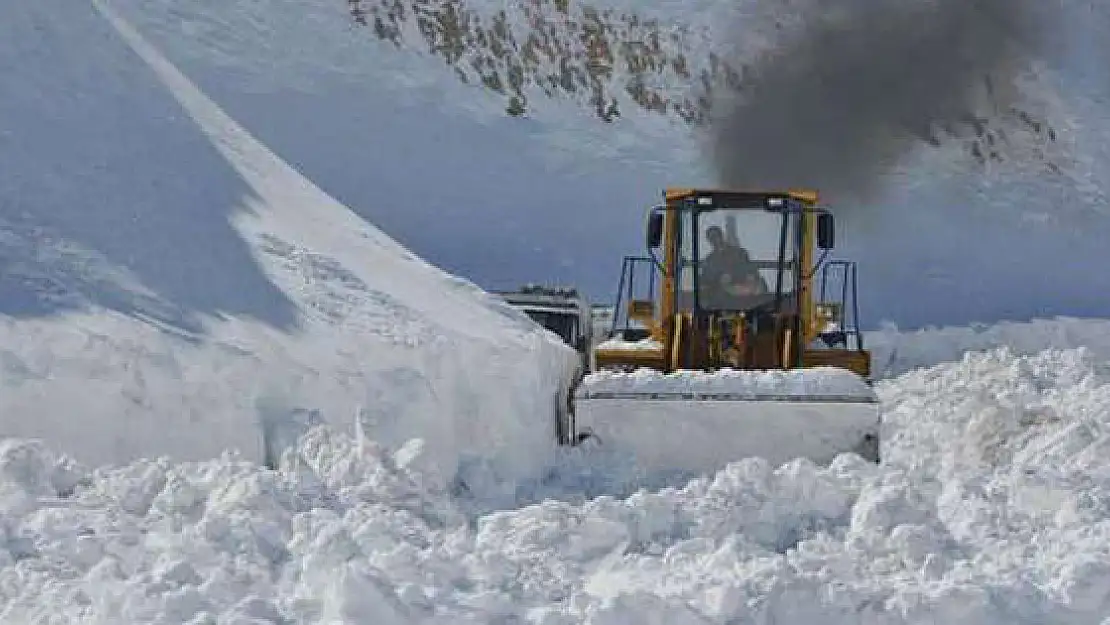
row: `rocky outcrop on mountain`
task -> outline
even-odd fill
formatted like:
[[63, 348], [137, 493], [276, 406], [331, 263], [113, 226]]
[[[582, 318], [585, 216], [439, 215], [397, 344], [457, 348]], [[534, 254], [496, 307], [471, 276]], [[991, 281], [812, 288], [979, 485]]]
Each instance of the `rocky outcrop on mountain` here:
[[714, 90], [740, 90], [743, 70], [712, 52], [700, 56], [691, 52], [692, 29], [630, 14], [563, 0], [525, 0], [514, 13], [501, 9], [488, 13], [459, 0], [347, 0], [351, 14], [358, 23], [366, 25], [378, 38], [389, 41], [399, 48], [426, 46], [427, 51], [442, 58], [463, 82], [480, 84], [506, 97], [506, 113], [516, 116], [529, 114], [532, 100], [541, 97], [572, 99], [588, 107], [605, 123], [619, 118], [624, 107], [635, 106], [663, 115], [673, 115], [691, 124], [705, 124], [709, 118]]
[[[722, 97], [742, 96], [750, 78], [748, 64], [713, 51], [706, 30], [570, 0], [523, 0], [507, 10], [504, 5], [464, 0], [346, 0], [352, 19], [380, 39], [408, 52], [421, 51], [439, 57], [462, 82], [483, 87], [503, 96], [506, 116], [535, 116], [538, 102], [545, 98], [575, 101], [605, 123], [614, 123], [633, 108], [678, 120], [694, 128], [707, 128]], [[915, 129], [921, 141], [934, 145], [955, 139], [964, 145], [968, 155], [984, 166], [1006, 161], [1015, 149], [1042, 159], [1049, 170], [1057, 167], [1049, 156], [1059, 133], [1042, 111], [1009, 107], [1002, 110], [968, 111], [962, 122], [942, 128]], [[989, 105], [990, 76], [983, 77]]]

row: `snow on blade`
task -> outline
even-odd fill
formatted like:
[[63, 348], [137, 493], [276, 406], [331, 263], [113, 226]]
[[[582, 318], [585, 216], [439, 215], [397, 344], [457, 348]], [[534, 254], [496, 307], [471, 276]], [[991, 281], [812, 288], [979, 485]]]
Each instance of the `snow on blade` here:
[[618, 338], [610, 338], [598, 344], [597, 349], [606, 350], [657, 350], [662, 349], [662, 343], [654, 339], [649, 338], [640, 340], [632, 341], [625, 340]]
[[599, 371], [586, 376], [577, 392], [584, 399], [615, 399], [638, 396], [662, 399], [704, 398], [749, 400], [774, 399], [785, 401], [826, 401], [870, 403], [875, 401], [874, 391], [862, 378], [846, 370], [829, 367], [818, 367], [802, 370], [782, 370], [748, 371], [725, 369], [713, 372], [687, 371], [664, 373], [644, 368], [632, 372], [614, 371]]

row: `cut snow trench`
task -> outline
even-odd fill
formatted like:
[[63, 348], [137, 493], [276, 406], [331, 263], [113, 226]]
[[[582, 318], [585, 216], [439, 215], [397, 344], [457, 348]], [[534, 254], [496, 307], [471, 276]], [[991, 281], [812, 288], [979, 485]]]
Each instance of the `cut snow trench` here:
[[[5, 436], [43, 438], [88, 464], [112, 464], [165, 455], [179, 461], [216, 457], [226, 448], [237, 448], [248, 460], [261, 461], [257, 413], [313, 420], [313, 416], [348, 431], [357, 417], [369, 436], [385, 445], [415, 450], [409, 439], [422, 438], [422, 451], [411, 460], [429, 480], [446, 483], [467, 463], [475, 463], [502, 479], [537, 472], [551, 454], [555, 400], [574, 360], [573, 352], [502, 302], [420, 260], [308, 182], [225, 115], [105, 3], [92, 4], [166, 87], [226, 160], [251, 189], [232, 223], [250, 245], [260, 267], [298, 310], [298, 325], [289, 332], [236, 316], [208, 317], [188, 343], [128, 316], [93, 307], [60, 317], [2, 320], [6, 388], [0, 399]], [[115, 40], [48, 28], [47, 35], [66, 34], [76, 45], [109, 46]], [[75, 23], [95, 26], [103, 23], [91, 6], [74, 13]], [[151, 175], [145, 170], [120, 172], [109, 161], [100, 177]], [[202, 250], [164, 250], [171, 262], [189, 263], [188, 254]], [[28, 20], [49, 19], [49, 8], [28, 6]], [[144, 71], [119, 73], [131, 82], [145, 77]], [[111, 94], [113, 74], [105, 74], [105, 94]], [[135, 206], [135, 212], [159, 210], [153, 206]], [[404, 404], [382, 400], [409, 397]], [[34, 72], [26, 74], [34, 93]]]
[[[359, 252], [369, 243], [411, 264], [431, 268], [376, 229], [367, 228], [365, 223], [274, 155], [221, 110], [127, 23], [98, 0], [94, 4], [121, 36], [152, 69], [226, 159], [257, 193], [258, 199], [251, 201], [254, 219], [242, 213], [236, 224], [246, 238], [258, 241], [275, 235], [301, 241], [310, 249], [327, 249], [343, 267], [358, 267], [369, 260]], [[462, 349], [461, 343], [444, 345], [414, 367], [393, 370], [406, 377], [408, 384], [389, 384], [389, 392], [402, 393], [407, 387], [417, 398], [431, 395], [431, 401], [423, 401], [422, 422], [396, 423], [397, 415], [390, 415], [395, 422], [366, 424], [376, 436], [400, 444], [407, 435], [426, 438], [425, 454], [430, 455], [437, 466], [423, 465], [441, 484], [453, 478], [460, 462], [458, 441], [435, 435], [446, 410], [457, 410], [463, 418], [480, 418], [475, 409], [467, 410], [465, 395], [472, 380], [461, 379], [455, 389], [457, 406], [436, 397], [425, 376], [438, 369], [436, 358], [448, 358]], [[553, 355], [544, 362], [540, 353], [536, 359], [547, 366], [544, 388], [524, 389], [534, 392], [541, 410], [510, 429], [500, 424], [472, 432], [478, 440], [461, 441], [475, 451], [482, 443], [513, 457], [507, 475], [527, 474], [526, 464], [547, 455], [541, 451], [551, 446], [553, 409], [574, 365], [568, 354]], [[486, 340], [504, 330], [459, 300], [475, 297], [479, 290], [459, 288], [444, 290], [441, 283], [416, 280], [397, 263], [374, 266], [375, 278], [389, 298], [405, 301], [408, 306], [424, 306], [419, 312], [431, 316], [446, 307], [452, 309], [453, 330], [478, 340]], [[325, 231], [317, 228], [307, 205], [329, 210], [344, 220]], [[404, 434], [376, 431], [372, 426], [392, 426]], [[455, 355], [455, 365], [463, 372], [470, 366]], [[304, 423], [292, 421], [283, 425], [299, 429]], [[283, 433], [283, 440], [295, 440], [294, 434]], [[268, 430], [282, 425], [270, 423], [262, 425]], [[509, 410], [525, 408], [510, 405]], [[416, 416], [411, 409], [405, 416]]]

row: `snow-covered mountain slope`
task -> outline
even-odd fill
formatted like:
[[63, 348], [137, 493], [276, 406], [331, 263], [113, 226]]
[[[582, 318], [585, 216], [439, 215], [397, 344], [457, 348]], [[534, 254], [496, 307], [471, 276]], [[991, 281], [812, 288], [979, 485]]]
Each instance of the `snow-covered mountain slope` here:
[[[317, 184], [428, 260], [492, 288], [511, 288], [531, 279], [576, 283], [596, 298], [607, 300], [615, 286], [621, 255], [641, 252], [643, 215], [665, 185], [716, 184], [703, 127], [689, 124], [670, 107], [665, 115], [639, 105], [627, 86], [640, 84], [671, 105], [697, 100], [704, 70], [720, 93], [748, 55], [774, 43], [775, 22], [789, 30], [795, 8], [756, 2], [571, 2], [564, 15], [560, 2], [387, 2], [362, 0], [365, 27], [350, 15], [353, 5], [326, 0], [229, 3], [113, 0], [115, 6], [237, 120]], [[1106, 22], [1103, 8], [1069, 4], [1045, 61], [1024, 79], [1023, 113], [999, 110], [982, 136], [949, 137], [940, 148], [924, 145], [891, 173], [884, 198], [866, 206], [841, 206], [840, 255], [860, 260], [864, 322], [873, 326], [886, 319], [908, 327], [1067, 315], [1107, 315], [1110, 308], [1099, 294], [1110, 287], [1110, 277], [1087, 269], [1103, 263], [1110, 224], [1104, 219], [1107, 128], [1100, 111], [1108, 90], [1100, 72], [1084, 59], [1101, 49], [1097, 28]], [[490, 89], [480, 78], [494, 69], [505, 85], [519, 72], [528, 115], [514, 118], [504, 111], [515, 92]], [[621, 117], [606, 123], [589, 103], [596, 73], [607, 99], [617, 100]], [[1002, 160], [979, 161], [969, 144], [1004, 135]], [[397, 15], [399, 36], [378, 37], [373, 17]], [[579, 87], [554, 89], [545, 80], [565, 67]], [[509, 42], [494, 62], [484, 59], [501, 29]], [[464, 22], [475, 40], [456, 58]], [[608, 72], [594, 57], [604, 48], [612, 55]], [[732, 36], [736, 22], [749, 25], [741, 42]]]
[[[8, 623], [65, 622], [230, 623], [267, 622], [312, 623], [779, 623], [909, 624], [936, 623], [1099, 625], [1110, 608], [1108, 568], [1110, 477], [1105, 459], [1110, 435], [1110, 370], [1088, 348], [1048, 350], [1026, 357], [1006, 347], [887, 379], [878, 385], [886, 416], [885, 467], [844, 455], [825, 470], [799, 461], [776, 468], [752, 458], [678, 488], [580, 501], [584, 485], [571, 467], [539, 487], [534, 496], [560, 495], [535, 505], [475, 515], [406, 464], [407, 457], [323, 428], [313, 429], [276, 473], [224, 459], [185, 464], [150, 460], [94, 471], [75, 465], [42, 446], [11, 440], [0, 443], [0, 621]], [[1033, 324], [995, 338], [1022, 343], [1033, 333], [1064, 346], [1062, 330]], [[623, 475], [610, 469], [589, 487], [619, 494]], [[1101, 354], [1109, 347], [1102, 326]]]
[[[654, 162], [635, 160], [617, 178], [581, 170], [643, 149], [633, 135], [586, 130], [542, 151], [582, 118], [562, 107], [554, 120], [518, 119], [529, 131], [499, 133], [502, 97], [463, 89], [452, 72], [430, 72], [425, 58], [396, 55], [368, 62], [359, 54], [382, 47], [350, 24], [348, 7], [314, 2], [101, 2], [86, 6], [46, 0], [10, 6], [0, 24], [0, 47], [13, 89], [0, 98], [0, 210], [4, 272], [0, 342], [0, 623], [640, 623], [1103, 623], [1110, 608], [1106, 550], [1110, 502], [1107, 323], [1078, 320], [873, 334], [885, 421], [882, 468], [845, 455], [823, 470], [799, 461], [775, 468], [753, 458], [675, 488], [629, 493], [657, 476], [624, 475], [619, 458], [550, 453], [550, 413], [572, 353], [502, 304], [420, 260], [324, 192], [361, 197], [354, 210], [419, 230], [418, 218], [441, 217], [434, 235], [452, 234], [447, 252], [486, 268], [509, 265], [537, 244], [558, 252], [560, 225], [611, 242], [613, 225], [637, 214], [601, 215], [590, 199], [636, 193]], [[257, 460], [260, 424], [298, 422], [308, 430], [274, 472], [218, 452], [230, 444]], [[890, 293], [928, 319], [983, 313], [985, 304], [927, 287]], [[522, 237], [505, 255], [474, 256], [490, 248], [470, 205], [484, 198]], [[1076, 233], [1077, 277], [1063, 275], [1061, 293], [1099, 288], [1081, 244], [1099, 232]], [[1039, 252], [1059, 244], [1084, 212], [1061, 214], [1058, 230], [1028, 230]], [[469, 494], [449, 491], [453, 473], [476, 465], [507, 481], [508, 493], [468, 473]], [[984, 298], [1003, 293], [1005, 268], [978, 266], [977, 287]], [[1024, 291], [1001, 303], [1006, 317], [1035, 311], [1039, 293]], [[574, 209], [543, 213], [548, 223], [518, 209], [527, 202]], [[678, 152], [652, 154], [665, 168]]]
[[249, 460], [261, 461], [263, 429], [322, 419], [345, 431], [358, 424], [377, 441], [396, 446], [421, 435], [429, 479], [450, 480], [471, 455], [513, 475], [543, 462], [550, 443], [556, 401], [574, 363], [573, 351], [518, 313], [465, 281], [428, 265], [330, 197], [269, 151], [197, 89], [109, 7], [43, 2], [8, 11], [0, 38], [6, 51], [24, 58], [5, 79], [21, 85], [0, 103], [0, 119], [22, 121], [5, 126], [0, 183], [5, 283], [0, 297], [3, 391], [0, 395], [0, 431], [6, 436], [40, 436], [82, 461], [98, 464], [169, 455], [177, 459], [205, 459], [235, 447]]

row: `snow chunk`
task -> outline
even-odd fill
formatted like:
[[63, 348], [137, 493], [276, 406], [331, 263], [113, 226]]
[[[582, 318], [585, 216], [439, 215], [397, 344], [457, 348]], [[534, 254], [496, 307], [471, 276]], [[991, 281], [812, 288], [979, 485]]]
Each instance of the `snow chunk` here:
[[632, 351], [643, 350], [647, 351], [660, 350], [664, 347], [661, 342], [651, 338], [647, 338], [635, 341], [630, 341], [619, 338], [610, 338], [598, 344], [597, 349], [604, 350], [627, 350]]

